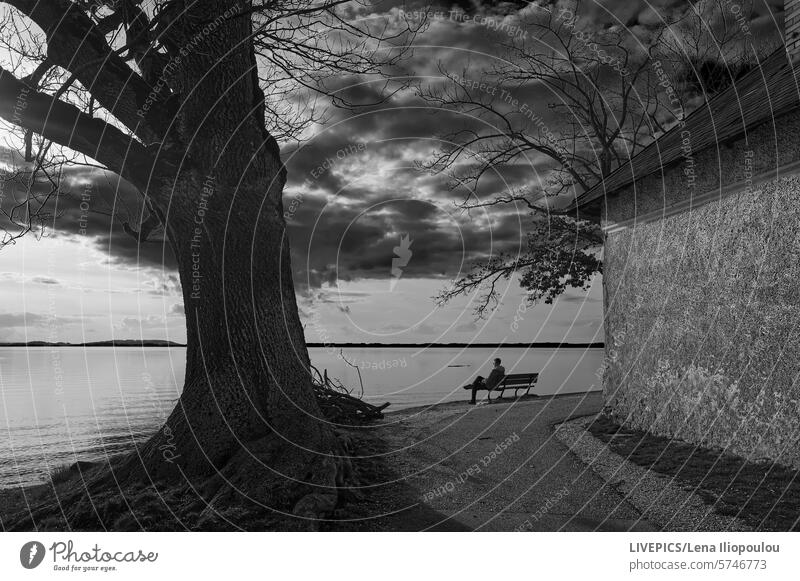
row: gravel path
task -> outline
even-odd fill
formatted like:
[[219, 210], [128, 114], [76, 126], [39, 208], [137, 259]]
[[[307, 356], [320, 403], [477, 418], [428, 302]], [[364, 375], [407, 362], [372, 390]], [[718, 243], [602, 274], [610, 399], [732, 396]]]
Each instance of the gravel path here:
[[740, 520], [733, 517], [717, 515], [711, 512], [711, 507], [691, 491], [681, 487], [671, 478], [651, 471], [627, 461], [622, 457], [610, 451], [602, 442], [584, 430], [592, 418], [581, 418], [566, 422], [556, 427], [555, 435], [562, 442], [596, 473], [612, 486], [649, 521], [658, 524], [660, 529], [670, 531], [744, 531], [753, 530]]
[[401, 482], [410, 487], [411, 497], [430, 514], [437, 515], [433, 523], [429, 517], [424, 528], [501, 531], [526, 530], [536, 531], [657, 530], [661, 528], [642, 517], [643, 513], [611, 484], [571, 452], [568, 445], [555, 436], [554, 426], [574, 417], [597, 414], [602, 405], [601, 394], [593, 393], [549, 398], [536, 398], [474, 406], [459, 402], [420, 409], [404, 410], [388, 415], [376, 432], [388, 445], [386, 460]]

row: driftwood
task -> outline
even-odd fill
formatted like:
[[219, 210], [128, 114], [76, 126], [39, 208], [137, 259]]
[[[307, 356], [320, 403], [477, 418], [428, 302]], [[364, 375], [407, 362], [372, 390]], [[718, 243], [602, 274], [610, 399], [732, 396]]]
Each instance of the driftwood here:
[[363, 399], [364, 389], [363, 380], [361, 374], [359, 366], [347, 360], [343, 353], [343, 349], [340, 349], [340, 358], [347, 364], [351, 367], [355, 368], [357, 372], [359, 380], [360, 388], [360, 392], [359, 399]]
[[329, 377], [326, 368], [322, 374], [312, 366], [315, 375], [313, 379], [316, 398], [323, 414], [330, 422], [347, 425], [359, 425], [377, 419], [383, 418], [383, 410], [391, 404], [387, 402], [379, 406], [375, 406], [364, 401], [359, 397], [352, 396], [350, 391], [337, 380]]

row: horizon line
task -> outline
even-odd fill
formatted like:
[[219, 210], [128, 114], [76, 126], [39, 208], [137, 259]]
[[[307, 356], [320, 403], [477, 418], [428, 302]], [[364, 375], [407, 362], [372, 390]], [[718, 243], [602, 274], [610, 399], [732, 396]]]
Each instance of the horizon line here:
[[[502, 347], [538, 347], [569, 348], [604, 348], [604, 342], [554, 342], [496, 342], [474, 343], [452, 342], [430, 343], [397, 343], [353, 342], [310, 342], [305, 345], [309, 348], [350, 347], [420, 347], [441, 348], [452, 347], [475, 348]], [[146, 347], [186, 347], [186, 344], [168, 340], [156, 339], [113, 339], [78, 343], [66, 342], [54, 342], [38, 340], [9, 342], [0, 342], [0, 347], [46, 347], [50, 346], [63, 347], [92, 347], [115, 346], [122, 344]]]

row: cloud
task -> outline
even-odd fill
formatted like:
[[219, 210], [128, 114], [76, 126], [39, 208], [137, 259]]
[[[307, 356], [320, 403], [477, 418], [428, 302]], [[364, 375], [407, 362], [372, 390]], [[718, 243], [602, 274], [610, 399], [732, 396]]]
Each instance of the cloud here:
[[40, 326], [44, 326], [53, 319], [50, 317], [45, 315], [25, 312], [23, 313], [0, 313], [0, 327], [17, 327]]
[[56, 324], [62, 324], [83, 323], [85, 318], [77, 316], [54, 316], [42, 314], [26, 312], [19, 312], [17, 313], [0, 313], [0, 327], [8, 328], [19, 327], [39, 327], [50, 326]]
[[477, 323], [470, 321], [459, 325], [455, 327], [455, 331], [462, 332], [468, 332], [473, 333], [478, 330]]
[[45, 276], [35, 276], [31, 278], [32, 282], [40, 284], [53, 285], [61, 285], [60, 281], [54, 278]]
[[165, 317], [158, 315], [148, 315], [142, 318], [127, 316], [113, 326], [116, 330], [128, 335], [139, 336], [144, 333], [155, 330], [167, 331], [170, 324]]
[[0, 313], [0, 341], [9, 342], [36, 340], [62, 341], [72, 338], [85, 336], [86, 324], [90, 319], [86, 317], [69, 315], [65, 316], [52, 316], [48, 314], [25, 312]]
[[[412, 255], [402, 276], [449, 279], [464, 273], [471, 264], [499, 253], [516, 253], [522, 248], [529, 225], [525, 209], [500, 206], [466, 216], [453, 206], [465, 192], [448, 188], [446, 177], [420, 172], [415, 162], [429, 159], [431, 152], [447, 144], [441, 138], [454, 129], [473, 130], [483, 127], [478, 120], [428, 105], [413, 89], [403, 89], [383, 101], [383, 83], [352, 75], [336, 77], [327, 88], [339, 91], [342, 98], [364, 105], [354, 111], [331, 108], [327, 123], [300, 145], [284, 143], [283, 156], [289, 173], [284, 199], [296, 286], [301, 293], [357, 279], [389, 279], [393, 252], [403, 234], [412, 240]], [[152, 267], [163, 271], [164, 281], [153, 284], [147, 292], [157, 295], [178, 295], [177, 263], [169, 245], [163, 241], [141, 244], [122, 230], [123, 221], [136, 225], [144, 213], [141, 197], [121, 178], [90, 168], [72, 168], [66, 172], [65, 189], [69, 195], [59, 200], [60, 214], [53, 226], [58, 233], [86, 236], [120, 268]], [[418, 47], [397, 73], [410, 74], [422, 83], [442, 84], [440, 69], [479, 76], [482, 69], [496, 59], [498, 34], [471, 21], [443, 18], [432, 20], [419, 37], [420, 44], [449, 49]], [[675, 0], [643, 1], [599, 0], [582, 4], [585, 21], [607, 27], [618, 18], [632, 29], [650, 27], [664, 14], [686, 9], [686, 2]], [[372, 16], [390, 12], [399, 19], [399, 11], [431, 8], [448, 11], [455, 6], [469, 15], [490, 15], [516, 22], [530, 16], [537, 9], [524, 0], [489, 2], [458, 0], [438, 3], [392, 1], [370, 8]], [[538, 155], [487, 174], [478, 193], [487, 199], [513, 188], [536, 185], [551, 163]], [[514, 97], [539, 112], [547, 125], [557, 121], [546, 105], [552, 98], [540, 84], [514, 87]], [[773, 29], [772, 12], [780, 13], [781, 0], [757, 1], [753, 22]]]
[[583, 294], [577, 295], [569, 294], [570, 291], [567, 291], [556, 299], [561, 303], [575, 303], [577, 304], [602, 303], [602, 298], [589, 296], [588, 294]]
[[[112, 262], [121, 266], [148, 266], [165, 267], [171, 270], [177, 266], [170, 247], [163, 242], [150, 242], [142, 244], [123, 231], [123, 224], [128, 223], [135, 229], [147, 212], [144, 208], [142, 197], [127, 181], [110, 172], [86, 166], [71, 166], [64, 169], [57, 193], [44, 206], [43, 211], [53, 217], [44, 220], [46, 230], [57, 235], [78, 236], [92, 241], [98, 249], [107, 252]], [[51, 192], [52, 184], [43, 178], [32, 184], [19, 180], [4, 183], [0, 200], [4, 212], [0, 214], [0, 229], [4, 229], [13, 234], [20, 231], [20, 227], [8, 219], [7, 214], [30, 194], [42, 196]], [[18, 154], [14, 153], [15, 162], [19, 168], [25, 165], [19, 158]], [[0, 159], [8, 150], [0, 147]]]
[[421, 323], [414, 326], [411, 330], [416, 333], [422, 335], [436, 335], [442, 332], [442, 329], [438, 329], [426, 323]]
[[155, 273], [155, 277], [143, 282], [142, 286], [146, 288], [146, 293], [151, 295], [160, 296], [181, 296], [181, 288], [179, 278], [176, 273], [167, 272], [165, 273]]

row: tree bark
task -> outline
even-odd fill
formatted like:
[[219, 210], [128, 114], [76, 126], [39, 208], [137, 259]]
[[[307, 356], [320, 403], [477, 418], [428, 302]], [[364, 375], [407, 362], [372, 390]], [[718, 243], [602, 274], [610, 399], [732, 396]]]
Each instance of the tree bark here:
[[[153, 86], [112, 53], [101, 32], [70, 2], [59, 0], [55, 8], [21, 0], [12, 3], [46, 31], [49, 53], [55, 51], [67, 67], [75, 64], [79, 80], [126, 126], [130, 134], [43, 93], [0, 68], [0, 116], [107, 164], [139, 189], [163, 225], [178, 263], [187, 324], [186, 378], [182, 395], [163, 427], [135, 453], [90, 484], [93, 489], [141, 480], [183, 482], [219, 503], [234, 493], [278, 509], [294, 508], [294, 513], [310, 518], [334, 507], [338, 490], [349, 477], [349, 467], [334, 431], [322, 416], [314, 395], [308, 354], [296, 303], [282, 203], [285, 173], [275, 139], [267, 132], [249, 14], [241, 15], [243, 4], [218, 0], [165, 3], [159, 16], [169, 24], [159, 36], [159, 59], [170, 59]], [[59, 9], [65, 13], [64, 23], [58, 19]]]
[[144, 469], [149, 479], [182, 478], [209, 488], [211, 493], [234, 490], [256, 501], [279, 507], [295, 506], [296, 512], [311, 516], [331, 507], [347, 468], [333, 431], [324, 420], [315, 399], [306, 344], [297, 309], [282, 203], [285, 174], [276, 142], [266, 130], [249, 18], [215, 19], [224, 11], [225, 2], [202, 2], [187, 8], [169, 29], [174, 38], [163, 42], [192, 48], [179, 54], [180, 67], [171, 67], [172, 90], [180, 96], [180, 108], [171, 126], [162, 128], [164, 150], [173, 161], [177, 150], [183, 155], [174, 174], [152, 176], [147, 189], [164, 226], [179, 267], [187, 326], [186, 380], [180, 400], [163, 427], [127, 466]]
[[178, 262], [187, 324], [186, 380], [181, 398], [159, 433], [144, 446], [138, 459], [150, 479], [183, 477], [197, 485], [213, 475], [217, 487], [220, 479], [249, 496], [273, 506], [291, 503], [308, 493], [335, 494], [339, 446], [330, 428], [326, 425], [314, 397], [307, 350], [297, 309], [280, 195], [283, 183], [278, 177], [268, 187], [258, 182], [233, 187], [193, 173], [173, 185], [172, 206], [166, 209], [168, 234]]

